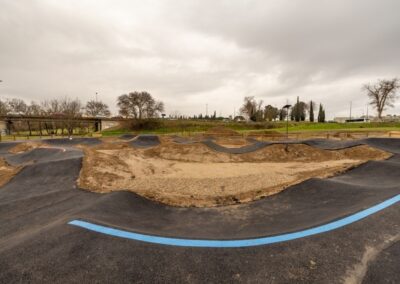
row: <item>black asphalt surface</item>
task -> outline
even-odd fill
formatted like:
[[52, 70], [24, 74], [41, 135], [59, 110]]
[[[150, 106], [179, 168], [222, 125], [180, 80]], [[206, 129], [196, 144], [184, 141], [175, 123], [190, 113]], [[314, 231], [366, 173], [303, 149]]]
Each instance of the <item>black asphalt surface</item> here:
[[339, 149], [348, 148], [365, 144], [365, 141], [361, 140], [336, 140], [316, 139], [310, 139], [312, 140], [307, 140], [303, 141], [304, 144], [315, 147], [328, 150], [334, 150]]
[[364, 284], [371, 283], [369, 284], [380, 283], [400, 283], [400, 263], [399, 265], [400, 257], [400, 239], [398, 238], [396, 242], [393, 242], [388, 245], [388, 247], [378, 253], [378, 257], [377, 257], [369, 264], [369, 268], [363, 280]]
[[45, 139], [41, 141], [49, 145], [56, 146], [67, 146], [84, 145], [89, 145], [87, 146], [93, 145], [97, 145], [103, 143], [97, 138], [71, 138], [73, 139], [65, 138], [59, 138], [55, 139]]
[[159, 137], [156, 135], [138, 135], [137, 137], [130, 142], [129, 142], [131, 146], [138, 148], [144, 148], [153, 147], [159, 145], [160, 143]]
[[231, 148], [223, 146], [220, 145], [211, 140], [205, 140], [201, 142], [204, 144], [215, 151], [220, 152], [231, 154], [241, 154], [253, 152], [261, 149], [269, 145], [272, 143], [266, 142], [257, 141], [252, 144], [236, 148]]
[[136, 137], [138, 135], [132, 134], [124, 134], [118, 137], [121, 139], [126, 140], [130, 140]]
[[[235, 148], [231, 148], [220, 145], [213, 141], [213, 139], [207, 139], [200, 142], [207, 146], [214, 151], [231, 154], [241, 154], [254, 152], [270, 145], [277, 144], [303, 144], [314, 147], [326, 150], [336, 150], [340, 149], [349, 148], [361, 145], [367, 145], [381, 149], [387, 151], [394, 153], [400, 154], [400, 141], [396, 141], [396, 139], [386, 138], [370, 138], [359, 140], [335, 140], [315, 139], [296, 141], [291, 140], [287, 141], [270, 142], [260, 141], [251, 138], [247, 140], [253, 143], [248, 145], [240, 147]], [[189, 143], [181, 139], [175, 138], [174, 141], [178, 143], [185, 144]], [[147, 146], [151, 148], [151, 145]]]
[[[286, 283], [290, 282], [317, 283], [339, 283], [355, 279], [359, 282], [370, 283], [398, 283], [399, 271], [400, 206], [396, 204], [367, 218], [335, 231], [288, 242], [256, 247], [231, 249], [213, 248], [187, 248], [156, 245], [104, 235], [66, 224], [71, 220], [78, 219], [140, 233], [184, 238], [225, 239], [253, 238], [291, 232], [316, 226], [347, 216], [381, 202], [400, 193], [400, 154], [385, 161], [369, 162], [342, 175], [328, 179], [312, 179], [290, 188], [277, 195], [248, 204], [206, 209], [194, 208], [175, 208], [150, 201], [129, 192], [117, 192], [101, 195], [80, 190], [76, 186], [82, 160], [82, 152], [71, 147], [51, 149], [35, 149], [26, 153], [5, 156], [10, 163], [26, 165], [20, 173], [0, 190], [0, 283], [69, 283], [73, 282], [128, 283], [211, 283]], [[365, 142], [396, 153], [400, 150], [399, 141], [394, 139], [375, 140]], [[373, 256], [366, 256], [367, 247], [377, 251]], [[9, 147], [0, 143], [0, 152]]]
[[21, 142], [1, 142], [0, 145], [0, 157], [2, 157], [6, 155], [8, 155], [8, 151], [12, 148], [16, 146], [16, 145], [20, 143]]

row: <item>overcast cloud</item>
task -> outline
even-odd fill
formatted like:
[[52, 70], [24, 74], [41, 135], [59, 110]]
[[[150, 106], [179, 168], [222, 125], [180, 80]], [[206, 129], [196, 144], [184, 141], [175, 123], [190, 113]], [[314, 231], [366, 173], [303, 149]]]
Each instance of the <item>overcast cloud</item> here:
[[[400, 1], [396, 0], [339, 0], [219, 1], [170, 1], [120, 1], [0, 0], [0, 81], [0, 96], [39, 101], [49, 97], [77, 97], [85, 101], [94, 98], [95, 93], [116, 112], [115, 101], [118, 95], [136, 90], [146, 90], [166, 104], [167, 113], [178, 111], [184, 115], [205, 113], [205, 104], [209, 104], [209, 111], [229, 115], [239, 108], [244, 96], [254, 96], [280, 108], [288, 100], [293, 103], [298, 95], [304, 101], [312, 100], [326, 105], [328, 117], [348, 115], [349, 102], [353, 101], [354, 113], [360, 115], [366, 110], [367, 98], [361, 91], [362, 84], [384, 78], [400, 77]], [[386, 113], [400, 113], [400, 99], [394, 108]]]

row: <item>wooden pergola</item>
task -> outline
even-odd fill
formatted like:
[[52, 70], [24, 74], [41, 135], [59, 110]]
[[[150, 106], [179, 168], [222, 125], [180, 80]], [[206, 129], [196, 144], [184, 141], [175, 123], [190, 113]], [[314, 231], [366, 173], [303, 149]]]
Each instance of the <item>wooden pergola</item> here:
[[4, 116], [0, 116], [0, 121], [4, 121], [6, 126], [6, 130], [9, 135], [13, 130], [13, 125], [19, 122], [25, 122], [28, 130], [31, 136], [32, 130], [32, 124], [38, 125], [38, 129], [35, 131], [39, 131], [41, 136], [43, 130], [49, 131], [49, 125], [53, 125], [55, 124], [63, 126], [67, 125], [71, 125], [71, 123], [78, 125], [85, 125], [88, 127], [92, 127], [95, 132], [101, 130], [101, 125], [103, 118], [79, 117], [67, 117], [62, 115], [48, 116], [35, 116], [13, 115], [8, 115]]

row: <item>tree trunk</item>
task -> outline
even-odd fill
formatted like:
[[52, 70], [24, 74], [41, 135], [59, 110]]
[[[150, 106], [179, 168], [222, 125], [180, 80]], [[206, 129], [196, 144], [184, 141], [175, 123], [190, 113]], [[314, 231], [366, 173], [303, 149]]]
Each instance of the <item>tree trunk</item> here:
[[32, 134], [30, 122], [28, 119], [27, 122], [29, 132], [29, 136], [32, 136]]
[[382, 114], [383, 110], [382, 109], [378, 109], [378, 119], [381, 120], [382, 120]]
[[41, 121], [39, 121], [39, 128], [40, 136], [42, 136], [42, 128]]

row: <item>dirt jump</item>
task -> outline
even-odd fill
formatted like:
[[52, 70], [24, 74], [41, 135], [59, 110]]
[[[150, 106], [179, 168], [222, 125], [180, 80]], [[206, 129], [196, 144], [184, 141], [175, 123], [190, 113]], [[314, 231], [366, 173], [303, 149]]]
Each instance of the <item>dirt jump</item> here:
[[[104, 143], [94, 147], [83, 147], [85, 154], [78, 184], [82, 188], [99, 193], [126, 190], [134, 192], [146, 198], [173, 206], [188, 207], [203, 207], [222, 206], [250, 202], [279, 192], [290, 186], [312, 178], [323, 178], [336, 175], [370, 160], [383, 160], [389, 158], [392, 154], [362, 144], [337, 150], [327, 150], [303, 144], [275, 144], [257, 141], [251, 144], [240, 147], [230, 148], [208, 139], [200, 142], [186, 143], [176, 142], [176, 137], [160, 140], [155, 136], [139, 136], [128, 144], [132, 147]], [[231, 144], [235, 142], [224, 141]], [[339, 143], [336, 147], [341, 148]]]
[[[3, 183], [0, 192], [0, 282], [86, 282], [90, 279], [99, 282], [124, 282], [128, 279], [141, 282], [221, 282], [228, 279], [234, 282], [274, 282], [281, 283], [310, 281], [324, 283], [354, 282], [377, 283], [384, 281], [396, 283], [397, 248], [399, 243], [400, 139], [367, 139], [349, 142], [315, 140], [263, 144], [262, 148], [257, 140], [245, 141], [241, 138], [228, 137], [218, 140], [214, 133], [212, 140], [207, 137], [176, 141], [177, 137], [138, 136], [128, 140], [83, 139], [79, 140], [48, 140], [32, 145], [17, 143], [0, 143], [0, 176]], [[224, 148], [236, 149], [233, 153]]]

